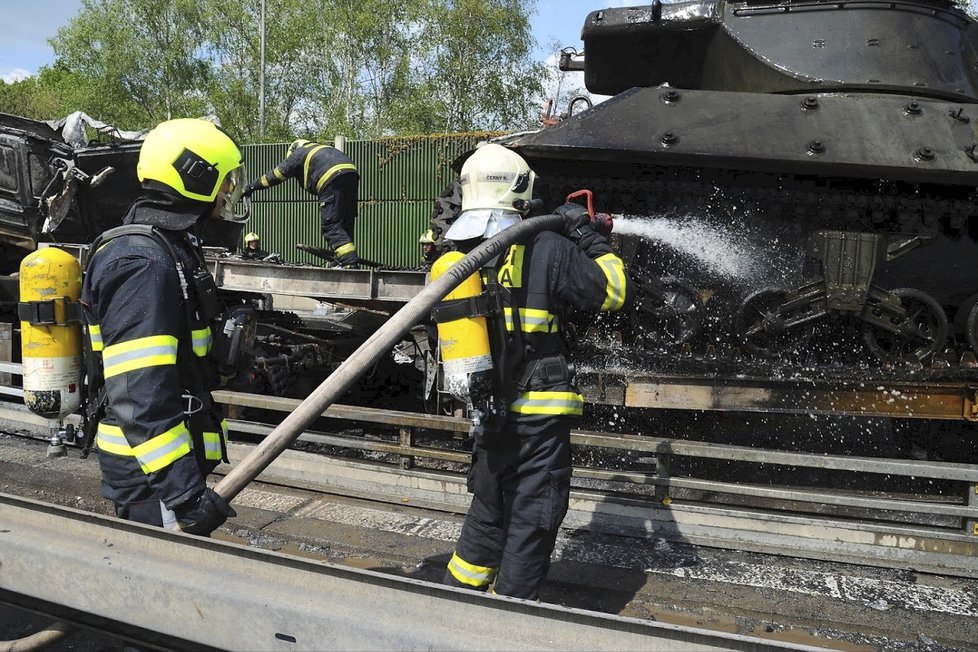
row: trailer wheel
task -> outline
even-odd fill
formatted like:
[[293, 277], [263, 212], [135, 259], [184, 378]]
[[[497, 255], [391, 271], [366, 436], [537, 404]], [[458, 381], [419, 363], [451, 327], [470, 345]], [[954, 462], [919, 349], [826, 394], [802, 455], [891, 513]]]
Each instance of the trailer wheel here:
[[763, 288], [748, 295], [741, 303], [735, 316], [735, 325], [737, 331], [743, 339], [744, 346], [753, 353], [767, 357], [773, 357], [798, 350], [809, 342], [814, 331], [809, 324], [790, 325], [781, 309], [789, 292], [782, 288]]
[[[923, 364], [929, 358], [945, 346], [949, 330], [948, 321], [943, 309], [936, 299], [924, 292], [913, 288], [900, 288], [889, 291], [899, 298], [907, 314], [903, 323], [910, 322], [909, 326], [901, 327], [901, 331], [892, 331], [868, 323], [863, 326], [864, 340], [870, 352], [882, 362], [890, 364], [905, 363]], [[971, 341], [971, 319], [969, 315], [969, 344]]]

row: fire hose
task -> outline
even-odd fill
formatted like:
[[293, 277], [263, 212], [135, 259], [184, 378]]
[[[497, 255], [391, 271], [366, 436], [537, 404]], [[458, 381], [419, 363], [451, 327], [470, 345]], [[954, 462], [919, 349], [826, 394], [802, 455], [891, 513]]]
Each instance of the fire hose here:
[[491, 260], [516, 243], [521, 242], [542, 231], [563, 229], [567, 219], [559, 214], [529, 218], [503, 231], [479, 245], [409, 301], [355, 351], [294, 410], [246, 457], [214, 486], [214, 491], [229, 502], [236, 496], [291, 444], [303, 431], [345, 392], [369, 368], [395, 345], [411, 327], [418, 323], [445, 297], [457, 286]]
[[45, 649], [63, 639], [66, 634], [72, 631], [72, 627], [66, 623], [58, 621], [33, 634], [17, 640], [0, 641], [0, 652], [33, 652]]

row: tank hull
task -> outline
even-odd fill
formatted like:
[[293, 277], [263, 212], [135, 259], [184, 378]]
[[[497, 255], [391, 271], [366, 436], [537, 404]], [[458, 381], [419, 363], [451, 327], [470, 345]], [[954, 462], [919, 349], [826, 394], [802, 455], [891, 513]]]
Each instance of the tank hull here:
[[[978, 245], [975, 63], [975, 22], [947, 3], [690, 2], [596, 11], [585, 20], [583, 71], [590, 91], [615, 95], [546, 129], [499, 140], [524, 156], [538, 175], [545, 204], [556, 205], [581, 187], [594, 191], [597, 210], [616, 214], [616, 243], [646, 295], [626, 324], [617, 323], [639, 371], [778, 377], [943, 379], [975, 377], [975, 350], [978, 345]], [[678, 322], [674, 302], [678, 294], [685, 308]], [[672, 324], [652, 324], [665, 313]]]

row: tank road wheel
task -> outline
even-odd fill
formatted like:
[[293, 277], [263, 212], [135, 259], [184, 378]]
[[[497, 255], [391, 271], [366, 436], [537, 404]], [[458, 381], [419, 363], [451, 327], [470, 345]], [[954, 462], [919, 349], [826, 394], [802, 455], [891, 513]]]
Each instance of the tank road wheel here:
[[703, 320], [703, 302], [696, 290], [679, 279], [672, 277], [664, 277], [650, 283], [640, 278], [632, 278], [638, 290], [634, 309], [631, 314], [632, 326], [638, 340], [647, 345], [662, 346], [682, 344], [688, 341], [698, 332]]
[[921, 362], [944, 346], [949, 330], [947, 318], [940, 304], [931, 296], [919, 290], [910, 288], [891, 289], [891, 294], [896, 295], [907, 312], [907, 318], [914, 326], [913, 332], [894, 332], [866, 323], [863, 328], [865, 342], [872, 353], [882, 362]]
[[780, 310], [786, 299], [788, 292], [780, 288], [764, 288], [754, 292], [746, 297], [739, 307], [735, 317], [736, 329], [743, 339], [745, 347], [753, 353], [765, 356], [775, 356], [781, 353], [790, 352], [807, 343], [813, 332], [811, 326], [807, 325], [790, 326]]

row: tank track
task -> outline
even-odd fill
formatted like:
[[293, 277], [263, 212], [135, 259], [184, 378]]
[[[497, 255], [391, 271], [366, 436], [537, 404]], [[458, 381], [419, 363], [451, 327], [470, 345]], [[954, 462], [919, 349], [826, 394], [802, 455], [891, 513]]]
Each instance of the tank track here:
[[[918, 236], [926, 242], [964, 242], [978, 258], [978, 210], [973, 189], [842, 178], [803, 178], [755, 172], [648, 166], [590, 165], [587, 174], [561, 160], [536, 163], [545, 184], [541, 184], [547, 205], [558, 205], [568, 193], [584, 188], [594, 191], [596, 211], [639, 216], [691, 216], [720, 231], [733, 219], [749, 232], [781, 229], [787, 247], [803, 250], [812, 231], [821, 230]], [[643, 336], [649, 314], [604, 317], [596, 326], [580, 324], [582, 335], [588, 327], [619, 334], [622, 342], [607, 354], [606, 364], [642, 372], [776, 378], [939, 380], [973, 380], [978, 377], [973, 337], [968, 337], [964, 323], [978, 293], [978, 275], [961, 269], [961, 287], [940, 287], [941, 302], [934, 301], [951, 325], [948, 338], [923, 358], [881, 360], [865, 346], [865, 324], [848, 314], [814, 325], [811, 340], [823, 344], [782, 351], [772, 357], [752, 352], [741, 334], [731, 327], [746, 298], [753, 292], [773, 286], [767, 278], [726, 284], [679, 267], [680, 260], [636, 237], [615, 235], [615, 244], [635, 278], [679, 277], [706, 301], [701, 332], [669, 342]], [[819, 275], [818, 265], [809, 260], [794, 285]], [[933, 263], [957, 267], [962, 261], [946, 260]], [[590, 349], [589, 356], [602, 356], [601, 346]]]

